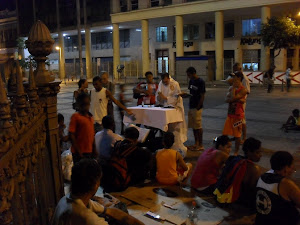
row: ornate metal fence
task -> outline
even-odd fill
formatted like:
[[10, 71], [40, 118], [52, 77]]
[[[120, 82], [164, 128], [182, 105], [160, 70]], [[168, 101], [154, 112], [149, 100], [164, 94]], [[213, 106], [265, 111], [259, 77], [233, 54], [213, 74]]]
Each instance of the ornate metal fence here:
[[[49, 83], [45, 77], [49, 75], [43, 66], [43, 56], [45, 60], [47, 53], [43, 54], [41, 40], [39, 43], [39, 53], [35, 55], [39, 64], [34, 76], [31, 69], [28, 83], [23, 83], [22, 75], [17, 61], [11, 71], [11, 78], [9, 84], [9, 90], [8, 94], [0, 77], [0, 225], [6, 225], [10, 224], [18, 225], [49, 224], [55, 209], [56, 204], [63, 195], [63, 184], [61, 172], [60, 152], [57, 125], [57, 96], [60, 82], [50, 81]], [[46, 26], [37, 21], [38, 26]]]

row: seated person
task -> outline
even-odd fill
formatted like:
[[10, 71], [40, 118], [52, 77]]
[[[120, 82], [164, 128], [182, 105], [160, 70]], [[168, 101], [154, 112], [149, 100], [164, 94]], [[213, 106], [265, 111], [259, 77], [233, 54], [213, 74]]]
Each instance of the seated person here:
[[172, 185], [183, 182], [184, 179], [188, 177], [189, 173], [191, 172], [192, 164], [188, 163], [185, 163], [182, 157], [178, 151], [171, 149], [171, 148], [174, 143], [174, 134], [170, 132], [166, 132], [163, 137], [163, 143], [165, 148], [161, 150], [159, 150], [156, 154], [156, 159], [157, 169], [156, 178], [159, 183], [166, 185]]
[[63, 152], [69, 149], [70, 147], [69, 139], [69, 135], [66, 135], [64, 129], [65, 131], [66, 125], [64, 123], [64, 116], [60, 113], [58, 113], [58, 126], [60, 142], [61, 152]]
[[293, 115], [290, 116], [285, 124], [282, 125], [281, 129], [282, 129], [286, 132], [288, 132], [288, 130], [300, 130], [300, 124], [299, 111], [298, 109], [294, 109], [292, 112]]
[[95, 140], [96, 150], [99, 156], [99, 159], [103, 159], [105, 160], [110, 159], [111, 155], [114, 145], [117, 141], [123, 140], [123, 139], [120, 135], [116, 134], [112, 131], [114, 127], [114, 119], [110, 116], [104, 116], [102, 120], [102, 125], [104, 129], [100, 131], [95, 134]]
[[146, 105], [154, 105], [155, 103], [155, 94], [158, 87], [158, 85], [157, 84], [153, 82], [153, 76], [152, 72], [149, 71], [145, 73], [146, 81], [147, 82], [142, 82], [137, 85], [133, 90], [134, 94], [134, 98], [137, 98], [138, 100], [137, 105], [142, 105], [143, 102]]
[[214, 192], [217, 198], [218, 202], [223, 203], [232, 203], [238, 200], [239, 202], [254, 210], [255, 204], [256, 185], [261, 173], [261, 171], [259, 166], [254, 163], [259, 162], [262, 155], [261, 142], [258, 140], [250, 137], [245, 141], [243, 145], [244, 157], [239, 155], [237, 156], [230, 156], [226, 162], [225, 166], [221, 175], [216, 184], [216, 189]]
[[224, 136], [220, 136], [216, 139], [215, 148], [213, 147], [206, 150], [202, 153], [198, 159], [195, 169], [193, 172], [191, 180], [191, 186], [205, 194], [212, 194], [215, 189], [215, 185], [223, 167], [224, 167], [225, 163], [229, 156], [230, 151], [232, 146], [231, 141], [228, 136], [222, 135]]
[[258, 225], [274, 224], [279, 225], [286, 225], [284, 224], [294, 225], [299, 224], [300, 219], [300, 215], [298, 210], [296, 210], [300, 208], [300, 190], [298, 186], [289, 178], [295, 172], [294, 161], [293, 156], [289, 152], [281, 151], [277, 151], [271, 156], [270, 162], [272, 170], [268, 171], [259, 178], [257, 185], [256, 204], [256, 208], [257, 214], [255, 224]]
[[111, 158], [108, 162], [103, 168], [102, 186], [106, 192], [110, 192], [121, 191], [125, 190], [129, 185], [133, 185], [144, 181], [148, 177], [150, 169], [150, 164], [152, 156], [151, 152], [145, 149], [138, 146], [138, 142], [139, 132], [136, 128], [132, 127], [125, 128], [125, 140], [116, 142], [114, 148], [113, 153]]
[[114, 208], [106, 208], [99, 203], [90, 199], [95, 195], [99, 187], [102, 174], [101, 168], [95, 160], [91, 159], [83, 159], [75, 164], [72, 169], [71, 184], [71, 193], [60, 200], [56, 208], [52, 221], [52, 225], [65, 225], [69, 224], [76, 225], [104, 225], [108, 224], [105, 220], [96, 214], [101, 214], [112, 218], [124, 224], [144, 224], [133, 217], [118, 209]]

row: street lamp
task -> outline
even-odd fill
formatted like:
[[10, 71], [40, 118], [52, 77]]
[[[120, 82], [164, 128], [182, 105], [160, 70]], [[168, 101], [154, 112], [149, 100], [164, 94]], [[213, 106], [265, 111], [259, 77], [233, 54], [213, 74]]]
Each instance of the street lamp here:
[[61, 66], [61, 48], [58, 46], [56, 46], [55, 49], [59, 51], [59, 73], [60, 79], [62, 79]]

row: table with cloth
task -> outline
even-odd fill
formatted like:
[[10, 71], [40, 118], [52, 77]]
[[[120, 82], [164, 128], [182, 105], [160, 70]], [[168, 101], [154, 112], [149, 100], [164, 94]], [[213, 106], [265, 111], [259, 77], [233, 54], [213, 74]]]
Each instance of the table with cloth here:
[[172, 132], [175, 136], [175, 142], [172, 148], [178, 151], [185, 157], [186, 153], [186, 148], [183, 144], [186, 140], [186, 133], [182, 133], [180, 128], [185, 124], [184, 118], [184, 114], [181, 108], [178, 107], [174, 108], [167, 108], [150, 106], [146, 105], [147, 106], [143, 106], [127, 107], [135, 116], [131, 116], [125, 115], [123, 121], [125, 125], [132, 124], [140, 124], [151, 127], [159, 129], [163, 131], [168, 131]]

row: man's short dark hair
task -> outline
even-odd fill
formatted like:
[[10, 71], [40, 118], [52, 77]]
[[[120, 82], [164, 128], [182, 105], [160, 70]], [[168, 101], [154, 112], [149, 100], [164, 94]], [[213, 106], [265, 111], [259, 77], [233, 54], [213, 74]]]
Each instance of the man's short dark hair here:
[[78, 82], [78, 87], [81, 88], [81, 86], [85, 83], [86, 79], [80, 79]]
[[192, 74], [196, 74], [196, 69], [193, 67], [189, 67], [186, 71], [186, 73]]
[[134, 127], [128, 127], [127, 129], [126, 127], [124, 134], [125, 138], [131, 139], [133, 140], [137, 140], [139, 137], [139, 131]]
[[258, 140], [254, 138], [250, 137], [251, 138], [246, 139], [244, 143], [242, 148], [246, 157], [247, 157], [248, 152], [254, 152], [260, 148], [261, 146], [261, 141]]
[[84, 93], [80, 93], [77, 98], [76, 101], [79, 106], [83, 104], [85, 99], [88, 98], [89, 99], [90, 98], [88, 94], [83, 92]]
[[95, 76], [93, 79], [93, 83], [97, 81], [100, 81], [101, 83], [101, 77], [99, 76]]
[[277, 151], [272, 155], [270, 160], [271, 168], [274, 170], [279, 171], [283, 169], [287, 166], [291, 166], [293, 162], [293, 157], [289, 152], [285, 151]]
[[105, 116], [104, 118], [103, 116], [102, 122], [103, 128], [108, 129], [112, 129], [114, 124], [114, 120], [113, 117], [109, 116]]
[[145, 74], [145, 77], [149, 76], [147, 75], [152, 75], [153, 76], [152, 72], [151, 71], [147, 71]]
[[169, 149], [170, 148], [173, 146], [175, 139], [175, 137], [173, 133], [171, 132], [168, 132], [164, 133], [163, 137], [163, 141], [165, 148]]
[[98, 180], [100, 180], [102, 175], [102, 171], [100, 166], [95, 159], [82, 159], [74, 165], [72, 169], [71, 182], [71, 190], [72, 194], [76, 195], [80, 195], [85, 194], [91, 191], [94, 187]]
[[218, 149], [220, 145], [223, 146], [227, 145], [230, 141], [231, 142], [230, 138], [226, 135], [224, 135], [217, 137], [217, 138], [215, 142], [216, 149]]
[[64, 120], [64, 116], [60, 113], [58, 113], [58, 123]]
[[241, 82], [243, 80], [244, 76], [242, 72], [240, 71], [236, 71], [235, 73], [234, 71], [234, 76], [235, 76], [241, 79]]
[[168, 73], [163, 73], [161, 76], [161, 80], [162, 80], [167, 77], [167, 78], [171, 78], [170, 77]]

